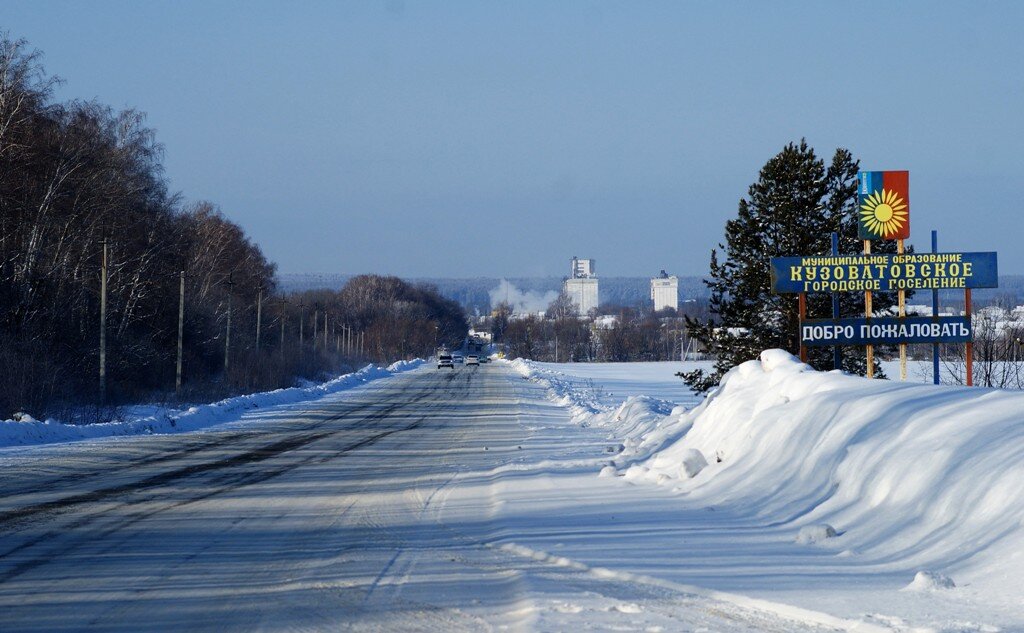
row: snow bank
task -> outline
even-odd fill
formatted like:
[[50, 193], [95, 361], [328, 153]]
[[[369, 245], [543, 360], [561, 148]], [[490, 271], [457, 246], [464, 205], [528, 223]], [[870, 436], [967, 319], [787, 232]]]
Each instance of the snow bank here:
[[38, 421], [27, 415], [19, 416], [19, 420], [0, 420], [0, 447], [31, 445], [128, 435], [174, 433], [198, 430], [237, 418], [245, 410], [306, 401], [353, 388], [371, 381], [415, 369], [425, 362], [420, 359], [410, 361], [399, 361], [387, 367], [369, 365], [355, 372], [313, 386], [295, 387], [233, 397], [218, 402], [190, 407], [186, 409], [162, 409], [157, 412], [102, 424], [82, 425], [67, 425], [55, 420]]
[[547, 388], [551, 400], [568, 408], [575, 422], [585, 426], [598, 426], [608, 430], [610, 439], [617, 443], [615, 464], [623, 467], [648, 457], [658, 450], [682, 437], [691, 426], [691, 422], [682, 420], [676, 414], [686, 410], [666, 400], [643, 395], [630, 396], [617, 406], [609, 406], [601, 403], [603, 393], [600, 385], [573, 379], [562, 372], [545, 368], [539, 363], [522, 358], [510, 362], [511, 367], [526, 379], [537, 383]]
[[[621, 473], [633, 481], [666, 485], [700, 504], [728, 505], [765, 525], [791, 526], [797, 540], [856, 554], [857, 559], [897, 569], [933, 569], [951, 573], [968, 583], [1002, 593], [1024, 584], [1024, 411], [1024, 392], [974, 388], [924, 385], [865, 379], [834, 372], [817, 372], [782, 350], [767, 350], [756, 360], [734, 367], [701, 405], [658, 424], [689, 430], [640, 463], [625, 465]], [[709, 458], [710, 464], [692, 478], [685, 473], [694, 450]], [[832, 535], [822, 533], [822, 525], [836, 526]], [[914, 582], [930, 586], [929, 576]]]
[[569, 408], [575, 421], [589, 420], [592, 415], [603, 413], [607, 409], [600, 404], [600, 395], [593, 389], [588, 389], [578, 383], [570, 382], [565, 375], [559, 372], [540, 368], [537, 363], [524, 359], [516, 359], [508, 363], [510, 367], [525, 378], [542, 385], [548, 389], [550, 399]]

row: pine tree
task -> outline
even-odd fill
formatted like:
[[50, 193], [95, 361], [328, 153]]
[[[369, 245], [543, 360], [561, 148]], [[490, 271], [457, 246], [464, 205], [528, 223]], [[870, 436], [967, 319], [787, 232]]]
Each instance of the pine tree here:
[[[798, 143], [790, 143], [761, 169], [758, 181], [749, 187], [747, 199], [740, 199], [737, 217], [726, 222], [726, 242], [711, 252], [709, 279], [704, 281], [711, 291], [710, 308], [715, 317], [704, 322], [687, 317], [687, 331], [717, 359], [713, 373], [698, 370], [679, 374], [694, 391], [704, 391], [717, 384], [724, 373], [741, 362], [757, 358], [763, 349], [780, 348], [797, 355], [799, 348], [799, 316], [797, 295], [772, 293], [769, 260], [773, 257], [804, 255], [823, 255], [831, 253], [831, 232], [838, 232], [840, 253], [861, 253], [862, 244], [857, 235], [857, 176], [859, 165], [848, 150], [838, 148], [828, 168], [803, 139]], [[831, 296], [826, 294], [808, 295], [808, 317], [826, 318], [832, 315]], [[843, 348], [843, 369], [864, 374], [866, 366], [862, 347]], [[842, 316], [863, 314], [863, 293], [842, 293], [840, 299]], [[808, 361], [818, 369], [832, 369], [832, 348], [812, 348]], [[872, 308], [881, 312], [895, 304], [895, 294], [875, 294]], [[872, 252], [895, 252], [895, 242], [875, 242]]]

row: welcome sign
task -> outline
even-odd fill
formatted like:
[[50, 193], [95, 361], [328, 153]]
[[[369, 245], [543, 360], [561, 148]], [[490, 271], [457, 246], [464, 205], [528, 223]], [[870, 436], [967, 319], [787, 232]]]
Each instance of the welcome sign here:
[[931, 253], [788, 257], [770, 258], [773, 292], [780, 293], [885, 292], [891, 291], [986, 288], [998, 286], [997, 255], [993, 252], [971, 253]]
[[965, 316], [941, 317], [891, 317], [832, 319], [811, 319], [802, 321], [800, 327], [802, 345], [817, 346], [882, 344], [917, 343], [957, 343], [968, 342], [973, 339], [973, 330], [970, 317]]

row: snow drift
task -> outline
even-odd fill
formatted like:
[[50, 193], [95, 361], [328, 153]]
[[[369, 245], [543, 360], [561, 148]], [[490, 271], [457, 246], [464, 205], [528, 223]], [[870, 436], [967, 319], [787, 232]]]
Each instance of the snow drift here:
[[[835, 372], [819, 373], [782, 350], [767, 350], [759, 358], [732, 369], [703, 403], [689, 412], [676, 412], [637, 438], [640, 444], [668, 427], [687, 431], [640, 462], [620, 458], [615, 464], [628, 479], [670, 486], [694, 502], [730, 506], [767, 525], [792, 526], [795, 539], [857, 558], [853, 563], [891, 570], [933, 569], [978, 587], [986, 587], [1012, 600], [1024, 578], [1024, 393], [989, 389], [924, 385], [865, 379]], [[697, 450], [710, 463], [690, 478], [685, 467]], [[835, 536], [809, 539], [807, 526], [835, 526]]]
[[[574, 381], [561, 372], [542, 368], [535, 361], [516, 359], [510, 363], [512, 368], [526, 379], [542, 385], [548, 389], [551, 400], [569, 409], [574, 422], [588, 426], [598, 426], [608, 430], [610, 439], [621, 440], [616, 461], [618, 465], [630, 464], [648, 457], [683, 436], [693, 423], [689, 420], [678, 417], [687, 410], [668, 401], [644, 395], [630, 396], [616, 406], [608, 406], [601, 403], [600, 387], [592, 384], [583, 384]], [[695, 459], [692, 467], [700, 469]], [[676, 462], [677, 469], [682, 462]]]

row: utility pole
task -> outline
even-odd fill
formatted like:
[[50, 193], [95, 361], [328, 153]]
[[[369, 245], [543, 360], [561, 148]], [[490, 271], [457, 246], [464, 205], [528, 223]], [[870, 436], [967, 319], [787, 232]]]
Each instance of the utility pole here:
[[176, 372], [175, 392], [177, 396], [180, 394], [182, 379], [183, 336], [184, 307], [185, 287], [185, 270], [179, 272], [179, 308]]
[[262, 300], [262, 285], [258, 291], [257, 309], [256, 330], [256, 335], [255, 342], [257, 351], [259, 350], [260, 344], [261, 322]]
[[304, 342], [303, 330], [304, 320], [304, 311], [305, 303], [299, 303], [300, 311], [300, 326], [299, 331], [300, 337], [299, 336], [300, 347], [300, 351]]
[[316, 348], [317, 340], [317, 330], [319, 319], [319, 304], [315, 304], [314, 321], [314, 327], [312, 339], [312, 344], [314, 349]]
[[282, 359], [284, 358], [285, 351], [285, 329], [286, 309], [287, 301], [282, 299], [280, 302], [281, 313], [280, 320], [280, 351]]
[[231, 274], [229, 274], [229, 278], [227, 282], [229, 288], [227, 302], [227, 310], [226, 333], [225, 343], [224, 364], [225, 379], [226, 379], [229, 368], [231, 324], [232, 308], [232, 294], [234, 282]]
[[106, 393], [106, 314], [107, 292], [108, 258], [108, 240], [105, 234], [102, 243], [101, 288], [100, 321], [100, 343], [99, 366], [100, 394], [100, 403], [105, 405]]
[[323, 348], [326, 353], [328, 350], [328, 315], [325, 307], [324, 319], [323, 338]]

